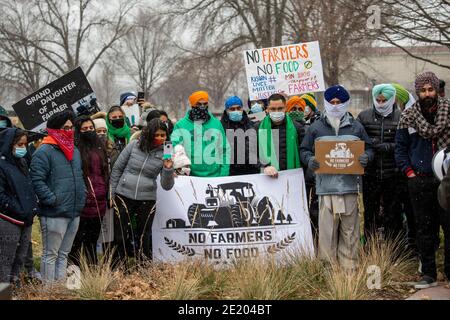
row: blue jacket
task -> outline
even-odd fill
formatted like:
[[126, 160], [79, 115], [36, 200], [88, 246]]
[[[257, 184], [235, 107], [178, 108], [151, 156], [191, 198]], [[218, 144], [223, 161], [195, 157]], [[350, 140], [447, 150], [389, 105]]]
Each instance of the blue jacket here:
[[17, 129], [11, 129], [3, 130], [0, 136], [0, 214], [3, 219], [19, 225], [31, 226], [33, 222], [33, 217], [39, 212], [38, 207], [38, 201], [28, 172], [28, 168], [25, 159], [18, 159], [14, 157], [11, 151], [14, 137]]
[[[369, 157], [369, 161], [373, 160], [374, 154], [372, 148], [372, 142], [361, 123], [355, 120], [348, 112], [341, 121], [340, 128], [337, 136], [334, 129], [330, 124], [324, 113], [308, 129], [301, 145], [300, 154], [302, 164], [306, 167], [310, 159], [315, 154], [314, 144], [316, 140], [325, 140], [332, 141], [339, 140], [346, 141], [363, 140], [365, 143], [365, 151]], [[358, 188], [358, 181], [363, 179], [358, 175], [348, 175], [320, 174], [316, 174], [316, 193], [319, 195], [339, 195], [357, 193], [362, 184]]]
[[75, 218], [79, 216], [84, 207], [86, 198], [86, 190], [81, 163], [81, 157], [79, 151], [75, 148], [72, 162], [68, 160], [58, 146], [49, 144], [42, 144], [33, 155], [31, 166], [31, 177], [35, 191], [40, 201], [41, 211], [40, 215], [55, 218], [59, 217], [68, 218]]
[[407, 174], [412, 171], [419, 175], [433, 175], [432, 167], [431, 166], [433, 156], [436, 150], [433, 150], [433, 143], [432, 139], [426, 139], [422, 137], [412, 128], [405, 128], [403, 129], [398, 129], [396, 133], [395, 142], [395, 158], [397, 165], [402, 172]]

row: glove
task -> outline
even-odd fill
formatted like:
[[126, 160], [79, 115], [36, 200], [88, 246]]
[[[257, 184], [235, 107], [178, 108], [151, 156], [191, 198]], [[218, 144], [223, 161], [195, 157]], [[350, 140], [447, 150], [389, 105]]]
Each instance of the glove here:
[[308, 168], [309, 168], [313, 171], [315, 171], [320, 168], [320, 163], [316, 160], [314, 156], [312, 157], [311, 157], [308, 163]]
[[375, 145], [375, 149], [378, 151], [383, 152], [389, 152], [391, 149], [391, 144], [389, 143], [381, 143], [377, 145]]
[[369, 162], [369, 157], [367, 153], [363, 153], [359, 158], [359, 161], [361, 165], [363, 168], [367, 167], [367, 166]]

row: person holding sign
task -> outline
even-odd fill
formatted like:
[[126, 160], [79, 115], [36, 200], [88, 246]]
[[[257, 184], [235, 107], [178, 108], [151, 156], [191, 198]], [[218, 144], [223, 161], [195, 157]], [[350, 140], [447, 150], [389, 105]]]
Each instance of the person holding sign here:
[[242, 175], [259, 173], [260, 171], [257, 156], [257, 137], [254, 125], [249, 119], [247, 114], [243, 109], [243, 104], [241, 99], [236, 96], [231, 96], [225, 102], [225, 110], [221, 118], [221, 122], [226, 133], [228, 141], [233, 151], [232, 153], [233, 157], [230, 167], [230, 176]]
[[[170, 158], [163, 160], [163, 144], [168, 138], [168, 130], [165, 124], [159, 119], [153, 119], [143, 131], [140, 139], [131, 141], [119, 156], [113, 168], [110, 178], [111, 192], [115, 202], [115, 206], [120, 214], [114, 214], [114, 234], [115, 258], [113, 262], [117, 263], [119, 259], [123, 261], [127, 255], [134, 255], [139, 258], [152, 259], [152, 233], [151, 233], [157, 194], [156, 185], [156, 178], [161, 175], [161, 185], [164, 190], [171, 190], [174, 184], [174, 175], [173, 162]], [[137, 223], [133, 227], [133, 221]]]
[[[352, 174], [316, 174], [316, 192], [319, 197], [319, 259], [336, 261], [346, 269], [351, 270], [357, 266], [359, 231], [358, 198], [361, 176]], [[313, 170], [319, 169], [321, 165], [315, 158], [315, 141], [350, 141], [361, 140], [365, 142], [365, 151], [358, 159], [362, 167], [366, 167], [373, 157], [372, 143], [363, 126], [352, 117], [347, 111], [350, 101], [350, 95], [344, 87], [337, 85], [327, 89], [324, 94], [325, 100], [325, 113], [309, 127], [302, 143], [300, 153], [302, 164]]]
[[189, 97], [189, 101], [191, 108], [186, 114], [186, 116], [175, 124], [171, 138], [174, 147], [179, 144], [182, 144], [187, 154], [191, 161], [191, 176], [212, 177], [228, 176], [230, 168], [230, 154], [229, 145], [223, 128], [221, 122], [214, 117], [208, 110], [209, 100], [209, 96], [207, 92], [203, 91], [196, 91]]
[[41, 266], [41, 272], [44, 281], [51, 282], [62, 280], [66, 277], [67, 259], [77, 232], [80, 219], [80, 214], [84, 207], [86, 198], [86, 189], [83, 175], [80, 151], [75, 147], [73, 127], [74, 116], [71, 111], [63, 111], [52, 115], [47, 123], [48, 136], [44, 138], [41, 145], [33, 155], [30, 173], [34, 189], [39, 199], [40, 207], [40, 219], [43, 247]]
[[277, 94], [273, 94], [268, 99], [269, 103], [266, 111], [267, 115], [258, 127], [258, 141], [260, 161], [266, 175], [276, 178], [278, 177], [278, 171], [299, 168], [301, 167], [299, 152], [299, 147], [303, 139], [305, 131], [303, 125], [297, 121], [293, 121], [289, 115], [286, 115], [286, 99], [283, 95]]
[[[395, 161], [394, 151], [395, 147], [395, 134], [401, 112], [397, 106], [396, 101], [396, 89], [390, 84], [378, 84], [372, 89], [373, 105], [372, 107], [361, 112], [357, 117], [358, 121], [362, 124], [373, 143], [374, 155], [374, 161], [367, 167], [363, 181], [364, 213], [364, 231], [366, 238], [383, 228], [385, 236], [394, 239], [399, 235], [402, 230], [402, 209], [401, 202], [398, 200], [403, 189], [406, 189], [406, 184], [403, 179], [399, 174]], [[380, 207], [381, 203], [383, 206], [383, 214], [381, 217]]]

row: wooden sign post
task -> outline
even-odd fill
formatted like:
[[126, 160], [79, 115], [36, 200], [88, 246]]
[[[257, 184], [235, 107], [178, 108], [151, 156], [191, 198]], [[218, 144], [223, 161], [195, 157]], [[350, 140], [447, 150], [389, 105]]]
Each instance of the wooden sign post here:
[[349, 174], [360, 175], [364, 174], [364, 169], [359, 162], [359, 158], [364, 152], [365, 145], [363, 141], [315, 141], [315, 158], [320, 164], [320, 168], [314, 172], [320, 174]]

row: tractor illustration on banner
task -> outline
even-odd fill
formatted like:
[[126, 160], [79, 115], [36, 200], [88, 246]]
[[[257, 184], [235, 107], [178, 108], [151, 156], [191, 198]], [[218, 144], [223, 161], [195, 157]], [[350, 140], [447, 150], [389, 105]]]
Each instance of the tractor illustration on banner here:
[[228, 183], [220, 184], [215, 187], [208, 185], [206, 192], [207, 196], [204, 203], [195, 203], [189, 206], [188, 213], [188, 218], [191, 228], [229, 228], [259, 226], [266, 226], [274, 224], [277, 217], [273, 205], [267, 196], [261, 197], [257, 197], [252, 184], [241, 182]]

